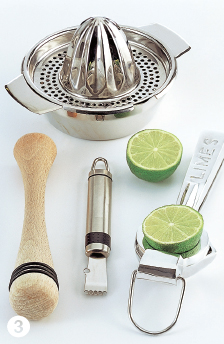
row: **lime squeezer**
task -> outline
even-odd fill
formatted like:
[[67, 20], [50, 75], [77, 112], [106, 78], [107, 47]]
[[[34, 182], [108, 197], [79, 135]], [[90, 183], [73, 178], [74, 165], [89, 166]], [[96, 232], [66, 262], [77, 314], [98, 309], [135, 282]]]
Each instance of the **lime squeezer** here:
[[[163, 333], [169, 330], [176, 324], [180, 311], [184, 295], [186, 283], [185, 278], [191, 276], [212, 262], [216, 255], [216, 251], [210, 241], [209, 236], [204, 228], [200, 240], [200, 248], [198, 252], [189, 258], [178, 257], [152, 249], [144, 249], [143, 242], [144, 235], [142, 231], [142, 227], [139, 227], [136, 235], [135, 244], [135, 250], [140, 261], [138, 269], [133, 271], [131, 279], [128, 307], [129, 316], [133, 324], [141, 331], [145, 333], [154, 335]], [[206, 131], [201, 134], [197, 144], [178, 197], [177, 204], [189, 206], [200, 212], [201, 207], [204, 202], [209, 191], [217, 175], [224, 159], [224, 133]], [[142, 327], [134, 320], [133, 313], [133, 304], [135, 283], [139, 280], [167, 283], [171, 285], [177, 286], [179, 280], [183, 284], [180, 293], [180, 297], [175, 317], [171, 324], [162, 330], [156, 331], [151, 331]]]

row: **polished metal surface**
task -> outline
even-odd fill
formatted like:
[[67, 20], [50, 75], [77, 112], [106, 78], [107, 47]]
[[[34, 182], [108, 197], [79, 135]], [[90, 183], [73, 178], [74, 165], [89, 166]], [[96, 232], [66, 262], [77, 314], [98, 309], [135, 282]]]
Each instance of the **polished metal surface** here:
[[154, 25], [150, 25], [142, 27], [141, 28], [142, 31], [149, 32], [153, 37], [157, 39], [162, 43], [169, 46], [169, 47], [176, 58], [180, 57], [182, 55], [187, 52], [191, 49], [189, 45], [182, 39], [181, 40], [179, 36], [172, 31], [166, 28], [164, 29], [166, 30], [161, 30], [161, 25], [157, 24], [152, 24]]
[[177, 200], [177, 204], [183, 204], [189, 206], [199, 211], [214, 181], [223, 162], [224, 156], [224, 137], [223, 133], [207, 131], [202, 133], [199, 139], [193, 156], [191, 161], [182, 186]]
[[[94, 160], [91, 169], [89, 173], [88, 184], [87, 216], [86, 229], [86, 240], [85, 253], [89, 260], [88, 268], [89, 272], [86, 273], [85, 292], [89, 290], [91, 295], [100, 295], [99, 292], [103, 293], [107, 292], [106, 258], [109, 256], [111, 247], [110, 240], [111, 242], [111, 207], [112, 185], [112, 174], [110, 173], [108, 163], [106, 159], [100, 157]], [[105, 169], [96, 169], [96, 165], [101, 162], [105, 165]]]
[[[32, 86], [36, 86], [36, 90], [45, 97], [50, 100], [55, 101], [69, 111], [92, 114], [101, 113], [109, 114], [120, 113], [132, 110], [134, 106], [143, 102], [154, 96], [156, 96], [163, 90], [172, 82], [176, 75], [176, 61], [172, 56], [172, 52], [165, 51], [163, 46], [155, 42], [151, 37], [147, 39], [146, 34], [136, 30], [135, 31], [125, 27], [121, 27], [128, 40], [134, 65], [138, 71], [139, 77], [138, 82], [133, 85], [128, 92], [117, 94], [115, 97], [112, 93], [110, 97], [92, 96], [83, 94], [81, 95], [66, 88], [61, 80], [61, 74], [65, 65], [67, 65], [66, 59], [68, 52], [68, 47], [60, 46], [55, 50], [46, 53], [40, 61], [34, 72]], [[30, 81], [30, 77], [28, 74], [28, 81]]]
[[76, 31], [68, 48], [60, 75], [60, 80], [64, 88], [78, 96], [93, 99], [107, 99], [128, 93], [136, 87], [140, 81], [140, 74], [135, 64], [128, 41], [122, 29], [114, 22], [107, 18], [101, 17], [91, 17], [84, 21]]
[[[224, 158], [224, 134], [219, 132], [206, 131], [201, 133], [184, 180], [176, 203], [190, 206], [196, 210], [200, 210], [200, 209], [206, 198], [222, 165]], [[207, 232], [204, 228], [201, 238], [201, 247], [199, 252], [193, 256], [184, 259], [183, 276], [188, 277], [194, 274], [212, 262], [216, 255], [216, 251], [209, 239]], [[136, 253], [140, 259], [144, 254], [145, 250], [142, 243], [143, 237], [142, 229], [140, 226], [136, 234], [135, 247]]]
[[158, 111], [157, 106], [162, 100], [154, 98], [135, 107], [133, 111], [122, 113], [116, 113], [116, 109], [113, 114], [85, 114], [70, 112], [63, 109], [45, 114], [53, 126], [64, 133], [78, 138], [90, 140], [112, 140], [130, 135], [143, 128], [156, 113]]
[[179, 300], [178, 306], [177, 308], [175, 317], [171, 324], [164, 329], [163, 329], [159, 331], [150, 331], [140, 326], [134, 319], [132, 310], [134, 294], [134, 287], [138, 272], [137, 270], [134, 270], [131, 277], [131, 281], [129, 294], [128, 305], [128, 312], [130, 319], [135, 326], [137, 328], [142, 332], [143, 332], [150, 335], [158, 335], [166, 332], [172, 328], [176, 323], [178, 319], [180, 312], [184, 295], [186, 283], [184, 278], [180, 276], [176, 278], [176, 281], [181, 280], [182, 282], [182, 287]]
[[182, 256], [178, 257], [155, 250], [146, 250], [140, 261], [138, 269], [136, 278], [140, 279], [144, 279], [156, 282], [162, 282], [176, 285], [176, 278], [182, 275], [183, 267], [183, 260]]
[[[107, 140], [127, 136], [139, 130], [148, 123], [154, 111], [153, 107], [158, 104], [160, 98], [166, 93], [176, 77], [177, 68], [176, 58], [190, 49], [189, 45], [173, 32], [158, 24], [153, 24], [141, 29], [124, 26], [120, 26], [106, 18], [96, 18], [87, 19], [79, 28], [75, 27], [57, 32], [45, 38], [35, 45], [25, 57], [22, 64], [23, 85], [18, 87], [16, 82], [12, 81], [6, 87], [10, 94], [16, 100], [31, 111], [41, 114], [46, 113], [51, 123], [57, 128], [67, 134], [84, 139], [97, 140]], [[22, 96], [31, 92], [35, 93], [33, 97]], [[39, 96], [40, 106], [37, 105]], [[159, 39], [161, 34], [162, 43]]]
[[[90, 233], [103, 233], [110, 236], [111, 234], [111, 206], [112, 184], [112, 176], [108, 169], [108, 165], [106, 161], [105, 169], [95, 169], [96, 162], [101, 161], [105, 162], [105, 158], [97, 158], [94, 162], [91, 170], [89, 174], [88, 185], [87, 217], [86, 230], [86, 235]], [[110, 253], [110, 247], [103, 243], [95, 243], [90, 244], [86, 246], [86, 254], [88, 257], [95, 256], [99, 255], [100, 256], [108, 257]]]
[[97, 295], [95, 296], [103, 295], [107, 293], [107, 277], [106, 262], [106, 258], [100, 258], [96, 259], [92, 258], [89, 258], [88, 263], [88, 267], [84, 270], [85, 276], [86, 274], [85, 281], [84, 292], [88, 295]]
[[43, 98], [38, 95], [34, 92], [33, 92], [31, 88], [28, 87], [23, 75], [22, 74], [19, 76], [11, 82], [6, 86], [6, 89], [13, 98], [23, 106], [32, 111], [32, 112], [36, 112], [40, 114], [54, 111], [58, 110], [62, 107], [61, 106]]
[[[195, 274], [199, 271], [204, 268], [214, 260], [216, 256], [216, 250], [213, 246], [210, 241], [207, 233], [205, 229], [204, 228], [200, 241], [200, 249], [198, 253], [188, 258], [184, 258], [183, 261], [183, 267], [182, 274], [181, 276], [185, 278], [189, 277]], [[143, 247], [142, 241], [144, 237], [142, 230], [142, 227], [140, 226], [136, 234], [135, 243], [135, 250], [138, 257], [140, 259], [142, 258], [145, 252], [144, 245]]]
[[[176, 322], [179, 314], [185, 287], [185, 282], [184, 278], [191, 276], [209, 264], [216, 257], [216, 250], [210, 243], [207, 232], [203, 229], [202, 235], [200, 241], [200, 249], [198, 253], [188, 258], [176, 257], [171, 258], [171, 255], [152, 249], [145, 250], [143, 244], [143, 234], [141, 226], [137, 232], [135, 243], [135, 249], [140, 261], [139, 268], [133, 272], [130, 290], [128, 308], [130, 318], [133, 323], [139, 330], [148, 334], [161, 334], [171, 329]], [[134, 321], [132, 313], [133, 292], [135, 279], [143, 279], [150, 280], [157, 282], [171, 283], [175, 284], [179, 277], [183, 282], [183, 286], [180, 301], [175, 319], [172, 324], [163, 330], [154, 332], [146, 330], [140, 326]], [[189, 206], [197, 210], [200, 209], [222, 165], [224, 158], [224, 133], [208, 131], [202, 133], [199, 138], [196, 148], [187, 172], [177, 200], [177, 204], [181, 204]], [[173, 264], [177, 266], [175, 271]]]
[[[156, 335], [166, 332], [173, 327], [176, 323], [179, 316], [184, 295], [186, 282], [182, 276], [183, 264], [183, 257], [177, 257], [154, 250], [146, 250], [145, 254], [142, 257], [138, 269], [133, 272], [131, 279], [130, 292], [129, 291], [128, 311], [129, 315], [132, 322], [139, 330], [147, 334]], [[134, 288], [136, 279], [143, 279], [147, 281], [158, 282], [169, 284], [176, 286], [179, 280], [183, 281], [182, 282], [182, 288], [180, 293], [180, 297], [175, 317], [171, 324], [164, 329], [157, 331], [150, 331], [143, 328], [139, 325], [135, 321], [133, 316], [132, 307], [134, 295]]]

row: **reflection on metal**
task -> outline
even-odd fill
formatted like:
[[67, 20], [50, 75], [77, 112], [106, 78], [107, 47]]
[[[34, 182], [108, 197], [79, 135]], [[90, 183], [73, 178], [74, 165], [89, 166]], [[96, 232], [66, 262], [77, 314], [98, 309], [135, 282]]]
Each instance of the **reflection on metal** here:
[[43, 39], [35, 45], [25, 57], [22, 63], [22, 75], [6, 85], [6, 89], [15, 100], [31, 111], [40, 114], [46, 113], [51, 123], [60, 130], [72, 136], [92, 140], [108, 140], [127, 136], [143, 128], [150, 120], [154, 112], [152, 108], [159, 103], [159, 99], [169, 90], [177, 74], [177, 63], [176, 58], [190, 49], [189, 45], [173, 32], [158, 24], [149, 25], [143, 29], [121, 26], [106, 18], [98, 17], [86, 19], [79, 27], [74, 27], [57, 32]]
[[[129, 302], [129, 314], [132, 322], [138, 329], [148, 334], [161, 334], [171, 329], [176, 322], [179, 315], [185, 288], [185, 282], [184, 278], [191, 276], [199, 271], [212, 262], [216, 255], [216, 251], [209, 240], [207, 232], [203, 229], [202, 235], [200, 241], [200, 248], [199, 252], [192, 256], [184, 259], [180, 256], [179, 258], [154, 250], [145, 250], [142, 242], [144, 237], [141, 226], [137, 232], [135, 243], [135, 249], [140, 261], [139, 268], [133, 272], [130, 291]], [[202, 133], [197, 144], [177, 200], [177, 204], [181, 204], [189, 206], [198, 211], [204, 202], [213, 183], [222, 165], [224, 158], [224, 133], [207, 131]], [[180, 299], [175, 319], [167, 328], [161, 331], [153, 332], [144, 329], [133, 320], [132, 311], [132, 305], [134, 294], [134, 282], [139, 278], [161, 282], [175, 284], [179, 278], [183, 283]], [[173, 265], [176, 259], [176, 272]]]
[[[89, 173], [88, 184], [87, 218], [86, 226], [85, 249], [86, 256], [89, 257], [88, 269], [89, 271], [86, 276], [84, 291], [91, 295], [101, 295], [107, 292], [107, 283], [106, 260], [110, 254], [111, 246], [111, 206], [112, 184], [112, 174], [110, 173], [108, 163], [106, 159], [99, 157], [94, 160], [91, 169]], [[96, 164], [102, 161], [104, 164], [106, 169], [96, 169]]]
[[67, 115], [70, 117], [75, 118], [77, 117], [77, 113], [75, 112], [73, 112], [67, 111]]
[[132, 273], [130, 289], [129, 293], [128, 310], [129, 316], [133, 324], [141, 331], [147, 334], [154, 335], [156, 335], [164, 333], [171, 329], [176, 323], [178, 319], [180, 312], [183, 299], [185, 290], [185, 287], [186, 283], [184, 278], [180, 277], [180, 276], [176, 278], [176, 281], [181, 280], [182, 282], [182, 287], [179, 301], [175, 317], [171, 324], [164, 329], [163, 329], [159, 331], [150, 331], [145, 329], [136, 323], [136, 322], [133, 317], [132, 308], [133, 303], [134, 291], [135, 282], [137, 274], [137, 270], [136, 270]]
[[204, 202], [207, 195], [222, 165], [224, 157], [224, 134], [219, 132], [214, 132], [208, 131], [202, 133], [198, 141], [194, 154], [192, 158], [183, 183], [177, 200], [177, 204], [182, 204], [187, 205], [195, 209], [195, 210], [199, 210]]
[[60, 80], [64, 88], [77, 95], [95, 99], [113, 98], [113, 97], [124, 94], [134, 89], [140, 81], [140, 74], [135, 63], [130, 46], [124, 33], [120, 27], [115, 23], [107, 18], [99, 17], [90, 18], [83, 22], [76, 31], [67, 50], [63, 66], [60, 75]]

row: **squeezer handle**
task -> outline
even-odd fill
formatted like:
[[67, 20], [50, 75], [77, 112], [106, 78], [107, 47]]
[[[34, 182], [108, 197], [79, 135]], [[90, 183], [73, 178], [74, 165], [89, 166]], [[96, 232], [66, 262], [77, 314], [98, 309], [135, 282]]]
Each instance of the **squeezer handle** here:
[[184, 180], [177, 200], [177, 204], [181, 204], [189, 206], [193, 208], [198, 211], [201, 207], [216, 177], [223, 162], [224, 156], [224, 137], [223, 133], [216, 132], [210, 131], [206, 131], [201, 133]]

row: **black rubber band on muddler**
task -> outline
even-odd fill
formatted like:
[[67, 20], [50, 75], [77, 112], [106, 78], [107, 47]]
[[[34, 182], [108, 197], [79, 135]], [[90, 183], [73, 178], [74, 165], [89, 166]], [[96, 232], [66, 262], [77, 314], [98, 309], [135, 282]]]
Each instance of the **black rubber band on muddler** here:
[[59, 285], [57, 275], [54, 269], [48, 265], [44, 263], [36, 262], [30, 262], [22, 264], [15, 269], [12, 273], [11, 278], [9, 284], [9, 292], [13, 282], [19, 277], [25, 274], [30, 273], [41, 273], [53, 279], [57, 286], [59, 291]]
[[91, 233], [87, 233], [85, 237], [85, 246], [89, 245], [93, 243], [100, 243], [106, 245], [110, 248], [111, 248], [111, 238], [109, 234], [101, 232], [89, 232]]

